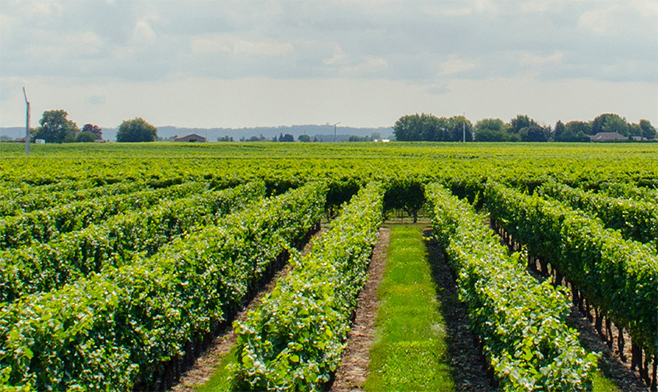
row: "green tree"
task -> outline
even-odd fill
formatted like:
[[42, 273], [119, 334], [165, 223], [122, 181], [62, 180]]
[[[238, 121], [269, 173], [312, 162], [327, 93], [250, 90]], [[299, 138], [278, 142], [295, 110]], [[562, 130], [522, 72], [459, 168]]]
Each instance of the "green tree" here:
[[117, 142], [149, 142], [158, 140], [157, 132], [157, 128], [147, 122], [141, 118], [134, 118], [136, 119], [123, 121], [119, 127], [117, 134]]
[[560, 121], [562, 120], [558, 120], [555, 126], [554, 133], [553, 131], [552, 138], [553, 140], [558, 142], [562, 141], [563, 136], [566, 132], [566, 126]]
[[522, 129], [519, 133], [521, 136], [521, 140], [527, 142], [546, 142], [548, 139], [547, 134], [550, 134], [550, 131], [536, 124], [534, 124]]
[[639, 124], [628, 124], [629, 135], [632, 136], [642, 136], [643, 134], [642, 129]]
[[89, 123], [83, 126], [82, 130], [83, 134], [85, 132], [89, 132], [93, 134], [97, 140], [101, 140], [102, 138], [102, 129], [96, 125]]
[[94, 143], [97, 138], [96, 134], [95, 134], [91, 132], [85, 132], [83, 131], [76, 137], [75, 142], [90, 142]]
[[48, 143], [61, 143], [65, 141], [74, 140], [77, 135], [80, 131], [76, 123], [67, 119], [68, 113], [63, 110], [53, 110], [49, 111], [45, 111], [39, 122], [41, 126], [35, 130], [35, 139], [43, 139]]
[[651, 124], [649, 120], [642, 119], [641, 121], [640, 119], [639, 125], [642, 130], [642, 136], [648, 139], [653, 139], [656, 135], [656, 128]]
[[447, 120], [447, 134], [444, 140], [451, 141], [463, 141], [464, 131], [465, 129], [465, 137], [466, 141], [473, 141], [472, 136], [473, 124], [467, 119], [463, 116], [453, 116]]
[[602, 127], [602, 132], [616, 132], [624, 136], [629, 136], [630, 134], [629, 126], [625, 119], [621, 118], [620, 116], [614, 115], [609, 115], [605, 120]]
[[421, 135], [422, 125], [423, 118], [428, 115], [424, 114], [420, 115], [416, 113], [417, 114], [411, 115], [406, 115], [397, 120], [393, 128], [394, 135], [396, 140], [401, 141], [417, 141], [421, 140]]
[[519, 134], [522, 129], [526, 128], [526, 132], [531, 126], [535, 126], [539, 125], [533, 120], [526, 115], [518, 115], [510, 121], [510, 132], [514, 134]]
[[298, 140], [301, 142], [309, 142], [311, 141], [310, 136], [305, 134], [301, 134], [300, 136], [299, 134]]
[[493, 118], [479, 120], [474, 126], [475, 134], [475, 140], [485, 142], [503, 142], [508, 140], [508, 126], [501, 119]]
[[626, 120], [620, 116], [616, 114], [610, 113], [606, 113], [598, 116], [592, 121], [591, 134], [596, 134], [602, 132], [617, 132], [624, 136], [628, 136], [629, 134], [628, 124]]

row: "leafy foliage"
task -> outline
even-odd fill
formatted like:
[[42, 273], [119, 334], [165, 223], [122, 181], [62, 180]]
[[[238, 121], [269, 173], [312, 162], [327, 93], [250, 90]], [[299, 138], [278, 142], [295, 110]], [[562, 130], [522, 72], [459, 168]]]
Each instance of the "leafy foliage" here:
[[605, 228], [603, 222], [597, 218], [571, 209], [556, 201], [545, 200], [537, 196], [529, 196], [496, 183], [489, 183], [486, 188], [485, 199], [492, 216], [518, 241], [526, 245], [532, 254], [540, 256], [553, 265], [562, 275], [579, 288], [588, 300], [612, 318], [617, 325], [629, 328], [634, 343], [644, 346], [650, 354], [658, 352], [658, 257], [655, 250], [649, 245], [623, 239], [619, 231]]
[[432, 184], [427, 186], [427, 198], [433, 206], [433, 227], [436, 238], [447, 253], [449, 261], [457, 276], [460, 298], [468, 304], [471, 324], [475, 332], [480, 336], [484, 350], [503, 389], [509, 391], [527, 390], [562, 391], [587, 390], [591, 388], [591, 378], [598, 360], [595, 354], [586, 352], [579, 344], [576, 331], [566, 326], [564, 321], [569, 310], [568, 301], [564, 292], [556, 290], [547, 282], [539, 283], [526, 272], [516, 258], [507, 256], [506, 250], [483, 224], [483, 217], [476, 215], [465, 200], [459, 200], [439, 185]]
[[602, 194], [598, 194], [578, 189], [572, 188], [562, 184], [553, 182], [542, 185], [537, 191], [541, 196], [554, 198], [575, 209], [580, 209], [595, 214], [606, 226], [620, 231], [625, 238], [647, 243], [653, 243], [658, 249], [658, 205], [654, 203], [623, 198], [615, 198]]
[[262, 181], [222, 191], [203, 191], [190, 197], [172, 198], [152, 207], [116, 216], [101, 224], [89, 226], [85, 229], [65, 234], [50, 243], [39, 243], [17, 250], [0, 251], [0, 302], [12, 301], [26, 293], [41, 292], [60, 287], [67, 283], [93, 272], [100, 272], [108, 266], [120, 266], [131, 261], [135, 258], [150, 256], [158, 251], [160, 247], [177, 237], [195, 230], [195, 226], [203, 226], [215, 222], [224, 215], [235, 211], [264, 196], [265, 188]]
[[35, 130], [35, 139], [43, 139], [48, 143], [61, 143], [65, 141], [67, 137], [75, 139], [75, 138], [80, 131], [77, 125], [72, 121], [67, 119], [68, 113], [63, 110], [53, 110], [49, 111], [45, 111], [39, 122], [41, 126]]
[[37, 390], [130, 390], [137, 381], [152, 389], [153, 378], [163, 370], [163, 363], [184, 354], [201, 337], [224, 320], [224, 315], [242, 300], [249, 288], [278, 256], [306, 234], [308, 230], [321, 217], [326, 187], [323, 183], [313, 183], [272, 199], [263, 200], [252, 208], [230, 215], [217, 225], [210, 225], [186, 238], [174, 241], [152, 257], [116, 269], [109, 268], [101, 274], [81, 279], [56, 291], [26, 296], [0, 311], [0, 374], [8, 375], [4, 387], [27, 385]]
[[152, 190], [152, 189], [125, 194], [79, 201], [50, 208], [0, 219], [0, 249], [13, 248], [37, 242], [47, 242], [56, 238], [62, 234], [82, 229], [92, 224], [101, 222], [115, 215], [128, 211], [138, 209], [157, 204], [160, 200], [178, 196], [182, 196], [201, 189], [203, 185], [199, 183], [186, 183], [168, 188]]
[[134, 118], [136, 119], [123, 121], [120, 125], [117, 132], [117, 142], [149, 142], [156, 141], [158, 137], [157, 132], [157, 128], [147, 122], [141, 118]]
[[344, 209], [341, 214], [332, 224], [332, 229], [323, 235], [319, 242], [314, 243], [312, 252], [304, 258], [293, 260], [293, 271], [264, 299], [259, 307], [250, 313], [244, 323], [236, 322], [235, 327], [238, 337], [238, 364], [234, 384], [238, 390], [251, 389], [260, 390], [321, 391], [339, 364], [345, 345], [344, 341], [350, 328], [350, 319], [356, 306], [357, 296], [367, 279], [366, 271], [371, 251], [376, 241], [382, 217], [382, 205], [383, 189], [379, 183], [371, 183], [360, 191]]

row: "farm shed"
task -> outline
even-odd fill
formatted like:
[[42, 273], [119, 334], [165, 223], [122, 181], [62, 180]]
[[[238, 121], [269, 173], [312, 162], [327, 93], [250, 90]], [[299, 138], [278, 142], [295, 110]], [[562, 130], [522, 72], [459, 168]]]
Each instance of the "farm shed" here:
[[188, 134], [178, 137], [174, 138], [175, 143], [176, 142], [205, 142], [207, 141], [205, 137], [199, 135], [194, 133], [190, 133], [192, 134]]

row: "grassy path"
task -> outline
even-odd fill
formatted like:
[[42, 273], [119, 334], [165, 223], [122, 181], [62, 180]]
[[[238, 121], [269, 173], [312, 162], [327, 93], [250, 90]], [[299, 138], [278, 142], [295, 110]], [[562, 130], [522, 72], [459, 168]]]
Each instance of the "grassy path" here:
[[446, 341], [446, 327], [437, 297], [437, 289], [427, 257], [427, 253], [422, 234], [422, 225], [397, 225], [392, 227], [384, 278], [378, 290], [378, 296], [381, 304], [379, 310], [375, 342], [370, 351], [371, 357], [369, 376], [364, 387], [368, 391], [419, 390], [438, 391], [455, 391], [455, 384]]

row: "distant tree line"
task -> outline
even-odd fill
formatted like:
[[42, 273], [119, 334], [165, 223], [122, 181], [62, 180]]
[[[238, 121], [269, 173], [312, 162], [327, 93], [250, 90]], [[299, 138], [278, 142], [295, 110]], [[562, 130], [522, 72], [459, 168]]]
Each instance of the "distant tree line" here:
[[[76, 123], [68, 119], [68, 113], [63, 110], [51, 110], [44, 112], [42, 117], [39, 121], [40, 126], [29, 131], [31, 135], [30, 140], [42, 139], [47, 143], [97, 142], [103, 140], [102, 129], [96, 125], [89, 123], [84, 125], [81, 131]], [[123, 121], [118, 129], [117, 136], [117, 142], [148, 142], [158, 140], [157, 132], [157, 128], [150, 124], [141, 118], [134, 118], [136, 119]]]
[[97, 140], [102, 140], [102, 129], [91, 123], [85, 124], [81, 131], [76, 123], [68, 119], [68, 113], [63, 110], [52, 110], [44, 112], [42, 117], [39, 121], [40, 126], [30, 130], [30, 139], [33, 141], [37, 139], [42, 139], [49, 143], [95, 142]]
[[507, 122], [497, 118], [481, 119], [473, 125], [470, 121], [462, 116], [457, 116], [449, 118], [424, 114], [404, 115], [396, 122], [393, 128], [396, 141], [461, 141], [465, 137], [466, 141], [499, 142], [590, 142], [590, 136], [602, 132], [616, 132], [626, 138], [639, 137], [651, 140], [656, 136], [656, 128], [647, 120], [641, 120], [637, 124], [627, 122], [625, 118], [618, 115], [609, 113], [603, 114], [588, 122], [582, 121], [571, 121], [565, 124], [558, 120], [554, 127], [541, 125], [526, 115], [519, 115]]
[[[286, 133], [286, 134], [281, 133], [278, 137], [275, 136], [270, 139], [265, 137], [261, 134], [260, 136], [242, 137], [238, 140], [241, 142], [295, 142], [294, 135]], [[364, 136], [352, 135], [345, 138], [350, 142], [367, 142], [381, 139], [381, 134], [378, 132], [373, 132], [371, 136]], [[323, 138], [318, 139], [317, 135], [312, 138], [306, 134], [300, 134], [297, 139], [299, 142], [324, 142]], [[233, 142], [235, 138], [228, 136], [218, 137], [217, 142]]]

